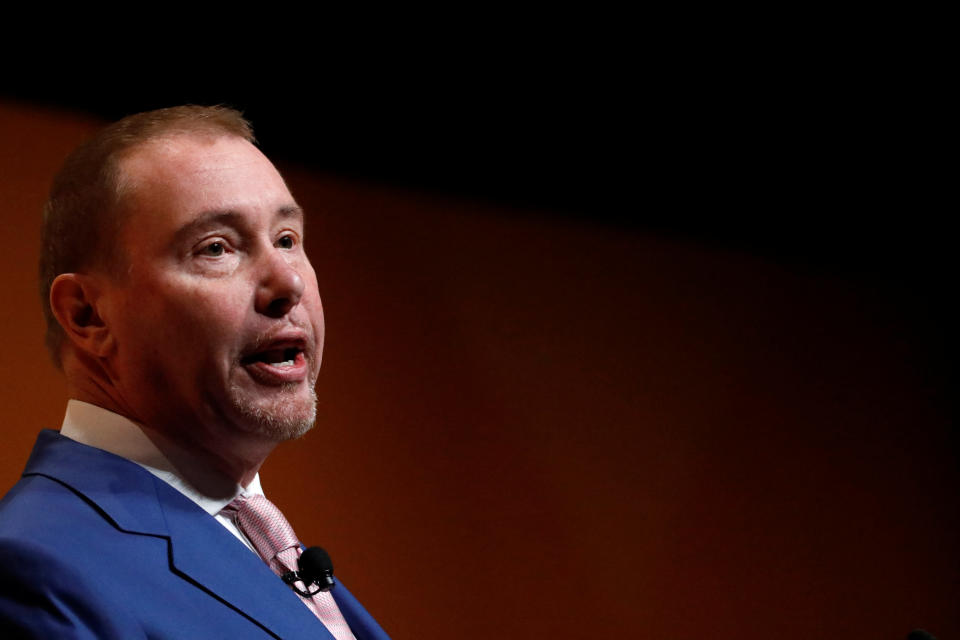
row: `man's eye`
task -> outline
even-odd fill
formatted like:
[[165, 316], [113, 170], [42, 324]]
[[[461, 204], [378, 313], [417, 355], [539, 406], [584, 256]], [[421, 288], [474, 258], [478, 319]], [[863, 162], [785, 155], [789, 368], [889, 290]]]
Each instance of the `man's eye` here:
[[201, 253], [208, 256], [217, 257], [223, 255], [225, 252], [225, 248], [224, 243], [220, 242], [214, 242], [205, 246], [201, 251]]
[[278, 239], [277, 244], [278, 247], [286, 249], [290, 249], [294, 247], [295, 241], [293, 235], [284, 235]]

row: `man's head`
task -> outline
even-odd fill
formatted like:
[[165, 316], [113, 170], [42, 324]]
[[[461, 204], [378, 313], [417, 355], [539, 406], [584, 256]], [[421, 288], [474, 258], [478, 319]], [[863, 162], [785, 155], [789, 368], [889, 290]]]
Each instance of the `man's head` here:
[[315, 274], [303, 249], [303, 215], [276, 169], [252, 144], [250, 128], [237, 113], [223, 108], [183, 107], [137, 115], [117, 123], [72, 156], [55, 183], [45, 216], [41, 285], [49, 301], [48, 343], [75, 386], [86, 384], [99, 403], [147, 425], [206, 446], [228, 436], [244, 435], [274, 441], [299, 436], [313, 424], [315, 408], [314, 386], [320, 363], [325, 328]]
[[51, 283], [61, 273], [79, 272], [96, 267], [121, 270], [122, 255], [115, 242], [121, 220], [120, 205], [126, 186], [119, 165], [130, 152], [148, 141], [176, 133], [218, 136], [235, 136], [254, 142], [252, 128], [239, 112], [225, 107], [206, 107], [189, 105], [135, 114], [106, 127], [71, 153], [54, 180], [48, 200], [44, 208], [39, 271], [40, 294], [46, 321], [46, 343], [55, 364], [61, 366], [61, 348], [65, 335], [49, 304]]

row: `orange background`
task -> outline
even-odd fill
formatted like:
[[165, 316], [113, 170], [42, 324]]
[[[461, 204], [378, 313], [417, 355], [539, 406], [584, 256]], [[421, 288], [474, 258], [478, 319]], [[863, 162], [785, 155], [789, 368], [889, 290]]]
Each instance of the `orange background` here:
[[[328, 326], [317, 427], [303, 440], [279, 447], [262, 471], [264, 487], [307, 542], [330, 550], [340, 575], [395, 640], [419, 638], [797, 638], [826, 637], [900, 638], [920, 626], [943, 638], [960, 637], [960, 571], [957, 444], [947, 392], [944, 323], [924, 291], [863, 273], [842, 275], [680, 240], [424, 193], [366, 184], [289, 166], [280, 166], [308, 215], [308, 247], [319, 277]], [[35, 280], [40, 208], [51, 178], [66, 153], [101, 123], [71, 114], [0, 102], [0, 192], [4, 245], [0, 252], [5, 298], [0, 314], [7, 339], [0, 375], [5, 412], [0, 453], [0, 488], [15, 484], [39, 428], [58, 428], [66, 400], [64, 383], [45, 355]]]

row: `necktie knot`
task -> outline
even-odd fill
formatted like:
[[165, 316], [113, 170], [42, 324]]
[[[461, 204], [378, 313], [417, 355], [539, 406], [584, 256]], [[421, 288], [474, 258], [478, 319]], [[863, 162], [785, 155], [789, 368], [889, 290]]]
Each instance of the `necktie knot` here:
[[[299, 541], [292, 527], [276, 506], [262, 495], [247, 496], [238, 497], [223, 509], [223, 513], [234, 520], [237, 526], [244, 534], [255, 548], [258, 554], [272, 566], [278, 554], [289, 549], [299, 549]], [[296, 567], [286, 567], [292, 569]]]

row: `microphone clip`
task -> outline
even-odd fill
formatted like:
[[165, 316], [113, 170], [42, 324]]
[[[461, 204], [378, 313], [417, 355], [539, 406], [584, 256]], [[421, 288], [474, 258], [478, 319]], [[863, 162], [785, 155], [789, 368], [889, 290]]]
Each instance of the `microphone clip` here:
[[[309, 598], [321, 592], [329, 591], [335, 584], [333, 577], [333, 565], [326, 551], [319, 547], [311, 547], [302, 552], [298, 560], [298, 570], [286, 572], [280, 578], [302, 597]], [[304, 590], [297, 586], [297, 582], [304, 583]], [[316, 586], [316, 591], [311, 591], [312, 586]]]
[[[310, 598], [323, 591], [328, 591], [330, 587], [321, 586], [316, 580], [308, 582], [300, 575], [301, 571], [290, 571], [281, 575], [281, 579], [302, 597], [306, 598]], [[305, 589], [302, 589], [295, 584], [301, 581], [304, 583]], [[312, 586], [317, 586], [316, 591], [309, 591]]]

